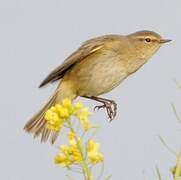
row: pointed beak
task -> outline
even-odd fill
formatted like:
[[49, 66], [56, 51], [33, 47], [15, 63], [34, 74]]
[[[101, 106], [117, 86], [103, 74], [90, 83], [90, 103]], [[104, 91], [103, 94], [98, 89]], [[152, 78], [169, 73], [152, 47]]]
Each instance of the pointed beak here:
[[166, 43], [171, 41], [173, 40], [165, 39], [161, 39], [160, 41], [161, 45], [162, 43]]

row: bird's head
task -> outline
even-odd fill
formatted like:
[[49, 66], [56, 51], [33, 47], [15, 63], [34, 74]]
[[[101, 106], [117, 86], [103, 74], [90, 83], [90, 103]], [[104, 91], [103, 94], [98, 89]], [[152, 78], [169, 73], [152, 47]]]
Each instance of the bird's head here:
[[163, 44], [172, 41], [168, 39], [163, 39], [160, 35], [154, 32], [150, 31], [139, 31], [134, 33], [133, 33], [127, 36], [130, 43], [130, 44], [134, 45], [134, 46], [139, 53], [144, 58], [148, 58], [154, 54]]

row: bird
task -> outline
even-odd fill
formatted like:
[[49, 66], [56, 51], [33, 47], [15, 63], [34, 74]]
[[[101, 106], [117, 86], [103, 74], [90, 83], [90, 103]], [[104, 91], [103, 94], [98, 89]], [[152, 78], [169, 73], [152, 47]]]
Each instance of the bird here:
[[90, 39], [84, 42], [78, 49], [65, 59], [63, 63], [51, 72], [42, 82], [39, 87], [40, 88], [52, 82], [59, 81], [59, 83], [55, 91], [48, 101], [37, 114], [34, 115], [24, 126], [25, 131], [34, 135], [34, 137], [40, 137], [41, 142], [46, 142], [49, 140], [53, 145], [58, 136], [58, 132], [53, 132], [47, 128], [47, 122], [44, 118], [45, 112], [52, 106], [56, 104], [61, 103], [63, 99], [68, 98], [72, 101], [78, 97], [83, 97], [97, 101], [103, 105], [96, 106], [97, 109], [106, 108], [109, 119], [111, 120], [115, 118], [117, 109], [117, 104], [112, 100], [99, 97], [101, 95], [109, 92], [120, 84], [125, 79], [130, 75], [134, 73], [144, 65], [150, 58], [163, 44], [171, 41], [172, 40], [162, 38], [158, 33], [152, 31], [145, 30], [139, 31], [126, 35], [121, 35], [115, 34], [105, 35]]

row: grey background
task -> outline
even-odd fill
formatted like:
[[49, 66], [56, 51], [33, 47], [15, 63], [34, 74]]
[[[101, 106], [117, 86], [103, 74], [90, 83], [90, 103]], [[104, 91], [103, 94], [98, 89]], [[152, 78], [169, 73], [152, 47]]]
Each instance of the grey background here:
[[[174, 39], [170, 44], [164, 45], [154, 57], [142, 68], [109, 94], [103, 95], [115, 100], [118, 104], [119, 112], [115, 120], [111, 123], [107, 122], [104, 111], [99, 111], [91, 118], [103, 127], [96, 136], [96, 140], [102, 144], [101, 149], [105, 156], [105, 175], [113, 174], [112, 179], [117, 180], [144, 179], [143, 170], [147, 180], [156, 179], [155, 169], [155, 165], [159, 166], [164, 180], [171, 179], [169, 168], [173, 166], [175, 162], [175, 156], [168, 151], [161, 143], [158, 138], [160, 134], [174, 150], [178, 151], [180, 146], [181, 126], [176, 119], [170, 105], [171, 101], [175, 103], [178, 109], [181, 113], [181, 91], [178, 89], [173, 81], [174, 78], [181, 82], [181, 57], [180, 53], [181, 41], [181, 23], [180, 19], [181, 15], [181, 0], [138, 0], [134, 1], [128, 0], [113, 0], [109, 1], [101, 0], [91, 0], [91, 1], [79, 0], [0, 0], [0, 81], [1, 85], [0, 102], [1, 111], [0, 116], [0, 179], [4, 180], [61, 179], [65, 179], [66, 171], [63, 169], [53, 164], [54, 155], [57, 153], [57, 149], [49, 144], [41, 144], [23, 131], [23, 127], [26, 122], [41, 106], [56, 87], [56, 83], [47, 87], [42, 89], [37, 88], [39, 84], [51, 70], [57, 66], [73, 51], [84, 41], [92, 37], [110, 33], [121, 34], [127, 34], [135, 31], [144, 29], [153, 30], [159, 33], [164, 37]], [[92, 101], [81, 99], [92, 110], [95, 104]], [[81, 179], [79, 176], [74, 179]], [[62, 143], [59, 139], [58, 144]]]

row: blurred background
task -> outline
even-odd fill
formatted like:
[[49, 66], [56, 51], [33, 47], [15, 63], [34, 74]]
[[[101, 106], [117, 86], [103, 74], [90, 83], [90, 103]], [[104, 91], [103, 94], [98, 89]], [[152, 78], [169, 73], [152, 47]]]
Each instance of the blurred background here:
[[[0, 179], [6, 180], [59, 179], [66, 179], [67, 171], [53, 164], [53, 159], [58, 150], [49, 144], [40, 144], [38, 139], [34, 139], [23, 131], [24, 125], [31, 117], [46, 101], [56, 87], [56, 83], [41, 89], [37, 89], [39, 84], [51, 70], [57, 66], [84, 41], [90, 38], [106, 34], [128, 34], [138, 30], [152, 30], [158, 32], [165, 38], [172, 39], [171, 43], [164, 45], [157, 54], [152, 57], [150, 61], [137, 72], [124, 81], [121, 85], [110, 93], [103, 96], [114, 100], [118, 103], [118, 114], [114, 121], [109, 124], [105, 111], [95, 112], [91, 119], [102, 127], [95, 139], [101, 143], [101, 150], [105, 157], [105, 176], [112, 175], [112, 180], [119, 180], [144, 179], [144, 173], [147, 180], [156, 179], [155, 166], [159, 167], [164, 180], [172, 178], [169, 168], [175, 165], [176, 157], [163, 146], [158, 137], [160, 135], [164, 138], [168, 145], [178, 152], [180, 147], [181, 127], [172, 110], [171, 103], [173, 102], [181, 115], [181, 90], [175, 85], [174, 78], [181, 82], [181, 48], [181, 20], [181, 0], [154, 0], [150, 1], [140, 0], [133, 1], [129, 0], [113, 0], [109, 1], [101, 0], [93, 0], [89, 1], [81, 0], [72, 1], [66, 0], [0, 0], [0, 104], [1, 109], [0, 142]], [[80, 98], [92, 111], [96, 103], [87, 99]], [[82, 179], [78, 176], [73, 176], [77, 179]], [[60, 137], [57, 144], [62, 142]]]

